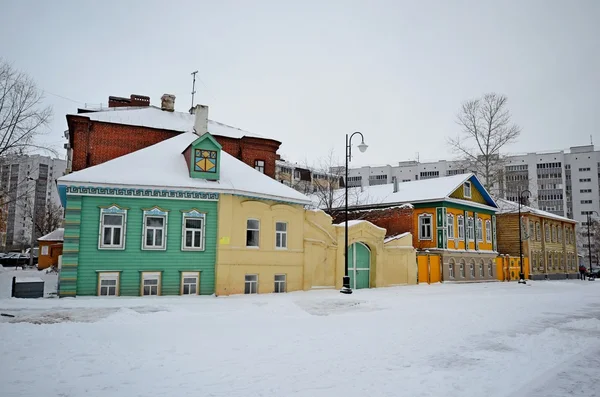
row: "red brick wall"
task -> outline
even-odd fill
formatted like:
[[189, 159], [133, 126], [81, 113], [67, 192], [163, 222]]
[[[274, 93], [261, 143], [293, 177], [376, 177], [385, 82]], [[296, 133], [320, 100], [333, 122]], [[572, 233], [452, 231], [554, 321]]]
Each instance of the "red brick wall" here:
[[[413, 208], [404, 208], [394, 207], [396, 208], [381, 209], [377, 209], [366, 211], [349, 211], [348, 216], [348, 220], [366, 220], [378, 226], [386, 229], [386, 237], [393, 236], [407, 232], [411, 232], [415, 236], [413, 217]], [[334, 223], [344, 223], [345, 215], [343, 211], [336, 214], [334, 218]]]
[[[142, 127], [91, 121], [83, 116], [67, 116], [71, 141], [72, 153], [72, 171], [76, 171], [105, 162], [118, 157], [125, 155], [175, 136], [179, 132]], [[224, 151], [241, 160], [253, 168], [255, 160], [265, 160], [265, 174], [275, 179], [275, 165], [276, 153], [280, 145], [278, 141], [267, 139], [244, 137], [240, 139], [225, 137], [215, 135], [215, 139], [222, 145]]]

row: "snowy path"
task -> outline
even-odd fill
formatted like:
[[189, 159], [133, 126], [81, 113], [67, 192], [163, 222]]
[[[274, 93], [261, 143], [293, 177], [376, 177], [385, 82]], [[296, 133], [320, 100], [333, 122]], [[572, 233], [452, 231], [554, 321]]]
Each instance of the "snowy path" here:
[[180, 297], [99, 299], [93, 298], [26, 300], [0, 299], [0, 312], [15, 314], [15, 319], [0, 318], [1, 396], [136, 396], [185, 394], [203, 396], [328, 396], [344, 392], [348, 396], [446, 396], [508, 397], [543, 396], [593, 396], [596, 390], [581, 375], [596, 375], [600, 364], [600, 282], [559, 282], [538, 282], [525, 286], [504, 283], [416, 286], [357, 291], [348, 297], [333, 291], [302, 292], [279, 295], [186, 298]]

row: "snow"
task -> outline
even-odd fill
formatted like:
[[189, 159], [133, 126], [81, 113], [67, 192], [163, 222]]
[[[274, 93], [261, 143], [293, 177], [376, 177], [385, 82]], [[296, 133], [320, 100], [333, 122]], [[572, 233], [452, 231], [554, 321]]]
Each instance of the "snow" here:
[[225, 193], [291, 202], [301, 204], [310, 204], [309, 198], [297, 191], [283, 184], [256, 170], [225, 152], [221, 150], [220, 181], [212, 181], [190, 177], [188, 166], [182, 153], [187, 147], [199, 137], [193, 133], [183, 133], [174, 137], [132, 153], [86, 169], [69, 174], [58, 179], [58, 185], [71, 185], [115, 187], [137, 187], [154, 189], [185, 190], [196, 190], [207, 192]]
[[[524, 214], [530, 213], [538, 216], [547, 218], [554, 219], [564, 222], [573, 223], [577, 223], [577, 221], [562, 216], [556, 215], [552, 213], [537, 209], [529, 206], [521, 205], [521, 213]], [[499, 214], [513, 214], [518, 213], [519, 209], [519, 204], [514, 202], [509, 201], [504, 199], [497, 199], [496, 201], [500, 209]]]
[[43, 282], [45, 281], [41, 278], [37, 277], [16, 277], [15, 280], [18, 283], [30, 283], [35, 282], [35, 283], [39, 282]]
[[597, 369], [600, 364], [600, 311], [596, 308], [600, 282], [569, 281], [531, 282], [525, 287], [516, 283], [439, 284], [360, 290], [349, 296], [331, 290], [218, 298], [202, 297], [20, 299], [0, 299], [0, 312], [16, 316], [0, 319], [0, 355], [7, 363], [0, 372], [3, 396], [110, 396], [124, 397], [185, 394], [209, 396], [368, 396], [442, 396], [505, 397], [597, 396]]
[[405, 232], [397, 235], [391, 236], [390, 236], [384, 239], [384, 243], [387, 243], [393, 241], [397, 239], [400, 239], [406, 236], [412, 234], [409, 232]]
[[63, 241], [64, 237], [64, 228], [59, 228], [39, 238], [38, 237], [38, 241]]
[[[186, 112], [176, 112], [164, 111], [159, 108], [152, 106], [147, 107], [117, 108], [88, 113], [72, 114], [70, 116], [86, 117], [93, 121], [138, 126], [184, 132], [191, 132], [193, 129], [195, 116]], [[252, 137], [265, 138], [263, 136], [245, 131], [238, 128], [210, 120], [208, 120], [208, 132], [214, 135], [217, 135], [234, 138], [241, 138], [245, 136]]]
[[[458, 187], [471, 178], [477, 178], [473, 173], [452, 176], [398, 183], [398, 191], [394, 193], [394, 183], [364, 187], [359, 187], [349, 188], [348, 197], [349, 205], [355, 208], [363, 206], [384, 206], [425, 202], [445, 200], [460, 203], [466, 203], [462, 200], [450, 199], [447, 197], [454, 192]], [[337, 189], [333, 194], [333, 202], [342, 203], [345, 195], [345, 189]], [[469, 205], [482, 207], [493, 211], [496, 208], [468, 201]], [[314, 195], [311, 197], [313, 204], [319, 207], [320, 198]]]
[[[44, 296], [47, 297], [56, 295], [57, 289], [58, 275], [56, 272], [52, 272], [48, 270], [17, 270], [13, 267], [5, 268], [0, 265], [0, 301], [1, 303], [3, 299], [11, 297], [12, 285], [12, 281], [13, 277], [17, 277], [17, 280], [34, 280], [39, 283], [40, 279], [44, 281]], [[0, 309], [2, 308], [2, 304], [0, 303]]]
[[[378, 226], [366, 220], [348, 220], [348, 227], [350, 227], [364, 223], [368, 223], [373, 227], [384, 231], [387, 229]], [[335, 226], [340, 227], [345, 227], [345, 221], [335, 225]]]

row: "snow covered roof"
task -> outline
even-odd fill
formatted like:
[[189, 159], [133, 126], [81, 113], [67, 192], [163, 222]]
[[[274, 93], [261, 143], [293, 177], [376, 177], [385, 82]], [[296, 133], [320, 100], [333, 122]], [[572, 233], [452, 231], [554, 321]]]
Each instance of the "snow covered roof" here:
[[311, 204], [308, 197], [258, 171], [225, 152], [221, 150], [220, 175], [219, 181], [212, 181], [190, 177], [188, 166], [182, 152], [199, 137], [195, 133], [187, 132], [145, 148], [98, 165], [69, 174], [58, 179], [58, 184], [63, 186], [72, 185], [78, 186], [127, 187], [132, 186], [159, 189], [169, 188], [175, 190], [196, 190], [204, 192], [226, 193], [303, 204]]
[[[578, 223], [575, 220], [561, 216], [548, 212], [537, 209], [529, 206], [521, 205], [521, 214], [529, 214], [536, 215], [542, 217], [553, 219], [565, 222], [574, 223]], [[497, 213], [502, 214], [517, 214], [519, 209], [519, 205], [517, 203], [503, 199], [497, 199], [497, 201], [500, 211]]]
[[[76, 116], [89, 118], [90, 120], [108, 123], [120, 124], [184, 132], [192, 132], [193, 130], [195, 116], [186, 112], [172, 112], [163, 110], [154, 106], [146, 107], [130, 107], [112, 108], [94, 112], [86, 113], [70, 114], [70, 116]], [[214, 135], [223, 136], [233, 138], [241, 138], [245, 136], [260, 138], [266, 138], [258, 134], [251, 133], [237, 128], [208, 119], [208, 132]]]
[[[423, 202], [429, 202], [445, 200], [491, 209], [497, 208], [496, 204], [473, 173], [445, 177], [398, 183], [398, 191], [394, 192], [394, 183], [373, 186], [349, 188], [348, 199], [350, 208], [357, 209], [364, 207], [399, 205], [409, 203], [413, 204]], [[488, 204], [479, 204], [471, 201], [455, 199], [449, 197], [455, 190], [468, 180], [472, 182], [475, 188], [481, 192]], [[334, 192], [333, 202], [342, 208], [345, 194], [345, 189], [338, 189]], [[320, 207], [319, 197], [312, 195], [313, 204]]]
[[400, 239], [406, 236], [412, 234], [409, 232], [405, 232], [400, 234], [388, 237], [384, 239], [384, 243], [387, 243], [393, 241], [397, 239]]
[[64, 239], [64, 228], [59, 228], [39, 238], [38, 237], [38, 241], [63, 241]]

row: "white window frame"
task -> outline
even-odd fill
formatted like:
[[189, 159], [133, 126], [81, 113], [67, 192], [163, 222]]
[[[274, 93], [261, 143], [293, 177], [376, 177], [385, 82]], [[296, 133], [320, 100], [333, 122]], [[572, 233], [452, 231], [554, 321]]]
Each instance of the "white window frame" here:
[[483, 222], [482, 218], [477, 217], [477, 229], [476, 233], [477, 235], [476, 237], [478, 242], [483, 242], [483, 233], [484, 235], [483, 226]]
[[[182, 232], [181, 251], [205, 251], [205, 238], [206, 218], [206, 214], [195, 210], [191, 210], [182, 214]], [[197, 220], [201, 220], [202, 224], [200, 229], [192, 228], [188, 229], [186, 225], [186, 219]], [[195, 247], [193, 246], [195, 235], [198, 233], [200, 233], [200, 247]], [[192, 246], [190, 247], [187, 246], [187, 239], [186, 239], [188, 231], [192, 232]]]
[[465, 237], [465, 227], [464, 216], [460, 215], [457, 217], [458, 231], [458, 238], [460, 239], [464, 239]]
[[470, 278], [473, 279], [475, 278], [475, 266], [474, 262], [470, 262], [469, 265], [470, 274]]
[[[421, 214], [418, 216], [419, 236], [419, 240], [426, 241], [432, 241], [433, 239], [433, 218], [432, 214], [423, 213], [425, 214]], [[429, 237], [427, 237], [423, 236], [422, 232], [423, 220], [425, 219], [429, 219]]]
[[475, 227], [474, 222], [474, 218], [472, 217], [468, 217], [467, 222], [467, 239], [469, 242], [474, 241], [475, 235], [474, 237], [475, 232], [474, 227]]
[[[97, 296], [103, 296], [110, 297], [115, 296], [115, 297], [119, 296], [120, 278], [120, 272], [98, 272], [97, 291]], [[106, 280], [116, 281], [114, 288], [116, 293], [113, 295], [108, 294], [106, 295], [102, 295], [102, 281], [108, 281]], [[105, 286], [108, 288], [107, 292], [110, 290], [111, 286]]]
[[[101, 208], [100, 213], [99, 232], [98, 245], [98, 249], [107, 250], [125, 250], [126, 233], [127, 215], [127, 210], [119, 207], [113, 204], [110, 208]], [[122, 222], [120, 226], [121, 231], [120, 238], [120, 242], [117, 244], [112, 244], [112, 240], [113, 232], [111, 232], [111, 244], [104, 244], [104, 231], [105, 227], [104, 222], [104, 215], [114, 215], [122, 217]], [[117, 225], [109, 225], [108, 228], [115, 229]]]
[[[472, 185], [470, 181], [465, 181], [463, 187], [463, 196], [466, 198], [472, 198]], [[468, 191], [468, 195], [467, 193]]]
[[487, 265], [488, 269], [488, 277], [493, 277], [493, 262], [490, 260]]
[[455, 261], [452, 259], [451, 259], [448, 264], [449, 274], [449, 278], [454, 279], [455, 279]]
[[490, 220], [486, 220], [485, 223], [485, 238], [487, 243], [492, 243], [491, 222]]
[[[162, 276], [161, 272], [141, 272], [141, 287], [140, 296], [160, 296], [161, 294], [162, 280]], [[150, 291], [152, 292], [152, 287], [156, 287], [156, 294], [145, 294], [145, 288], [146, 286], [145, 281], [148, 280], [157, 280], [157, 284], [149, 284]]]
[[453, 239], [455, 238], [454, 227], [455, 229], [454, 219], [454, 215], [452, 214], [447, 214], [447, 228], [448, 226], [447, 237], [449, 239]]
[[480, 278], [484, 278], [485, 277], [484, 268], [484, 262], [482, 261], [480, 261], [479, 266], [479, 276]]
[[[260, 220], [255, 218], [248, 218], [246, 222], [247, 223], [246, 228], [246, 248], [257, 249], [260, 247]], [[257, 241], [257, 245], [248, 245], [249, 241], [248, 240], [248, 232], [250, 231], [254, 231], [256, 232], [258, 236]], [[250, 230], [248, 222], [250, 221], [254, 221], [258, 222], [258, 228], [256, 229], [251, 229]]]
[[[199, 295], [200, 285], [200, 272], [182, 272], [181, 274], [181, 278], [180, 295]], [[188, 291], [190, 290], [189, 286], [194, 285], [195, 285], [195, 293], [184, 293], [185, 287], [187, 284], [188, 286]], [[196, 280], [194, 284], [187, 282], [185, 282], [185, 279], [189, 279], [191, 278], [195, 278], [195, 281]]]
[[254, 169], [264, 174], [265, 172], [265, 161], [263, 160], [258, 160], [258, 159], [254, 161]]
[[[274, 293], [286, 293], [287, 291], [287, 278], [286, 274], [275, 274], [274, 277]], [[283, 280], [279, 280], [276, 278], [280, 277], [279, 278], [283, 277]]]
[[40, 251], [40, 255], [49, 255], [49, 246], [45, 245], [43, 246], [42, 246]]
[[[149, 210], [143, 210], [143, 223], [142, 246], [142, 250], [166, 250], [167, 248], [168, 217], [168, 212], [155, 207]], [[147, 234], [149, 230], [154, 230], [153, 235], [154, 236], [153, 241], [155, 241], [156, 235], [156, 230], [162, 230], [162, 244], [157, 246], [153, 245], [147, 245], [146, 238], [147, 240]], [[163, 226], [159, 228], [160, 227], [147, 227], [147, 218], [163, 218]]]
[[[244, 282], [244, 294], [258, 294], [258, 286], [259, 278], [258, 274], [245, 274]], [[246, 292], [246, 286], [250, 284], [250, 292]], [[256, 279], [252, 280], [248, 280], [248, 277], [253, 277]], [[252, 286], [254, 286], [255, 291], [253, 293], [252, 290]]]
[[[278, 250], [287, 250], [288, 246], [288, 232], [287, 234], [288, 227], [288, 223], [284, 221], [276, 221], [275, 226], [275, 248]], [[285, 230], [283, 231], [278, 231], [277, 228], [279, 224], [285, 225]]]
[[466, 264], [465, 263], [462, 259], [459, 264], [459, 268], [460, 276], [463, 280], [464, 279], [466, 278], [465, 267]]

